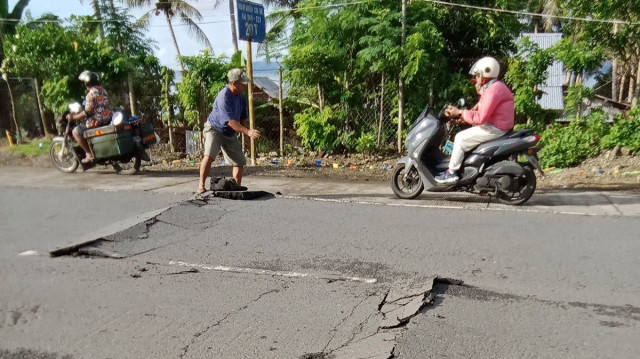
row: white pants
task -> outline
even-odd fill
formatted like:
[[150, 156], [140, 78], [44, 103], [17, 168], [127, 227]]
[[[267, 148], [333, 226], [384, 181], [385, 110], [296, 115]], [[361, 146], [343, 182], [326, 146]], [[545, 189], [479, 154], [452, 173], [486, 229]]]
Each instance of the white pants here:
[[503, 131], [487, 123], [469, 128], [460, 132], [455, 136], [453, 149], [449, 164], [449, 168], [450, 172], [455, 172], [459, 170], [463, 161], [465, 152], [470, 150], [480, 144], [500, 137], [507, 132]]

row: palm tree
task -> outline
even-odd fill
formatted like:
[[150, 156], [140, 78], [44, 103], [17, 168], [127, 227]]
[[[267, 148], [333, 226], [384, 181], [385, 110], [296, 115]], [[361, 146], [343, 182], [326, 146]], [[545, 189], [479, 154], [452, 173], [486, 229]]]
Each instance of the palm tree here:
[[[229, 6], [229, 10], [231, 26], [232, 41], [234, 48], [234, 52], [238, 52], [238, 45], [236, 25], [236, 18], [234, 2], [236, 0], [228, 0]], [[213, 5], [214, 9], [221, 5], [222, 1], [223, 0], [215, 0]]]
[[[98, 27], [100, 36], [100, 39], [103, 39], [105, 34], [104, 33], [104, 29], [100, 8], [99, 0], [91, 0], [91, 4], [94, 11], [94, 15], [98, 23]], [[80, 0], [80, 4], [84, 4], [84, 0]]]
[[275, 12], [267, 16], [267, 21], [273, 25], [267, 33], [266, 32], [265, 40], [258, 48], [266, 53], [267, 58], [274, 57], [280, 57], [280, 51], [287, 48], [287, 44], [283, 43], [288, 39], [287, 29], [289, 29], [292, 21], [300, 16], [297, 7], [302, 0], [263, 0], [264, 5], [281, 8], [284, 10], [282, 11]]
[[212, 49], [211, 43], [201, 28], [197, 25], [196, 21], [202, 21], [203, 17], [197, 9], [187, 1], [183, 0], [120, 0], [132, 7], [145, 8], [151, 6], [155, 6], [138, 20], [140, 22], [148, 22], [152, 13], [157, 16], [161, 14], [165, 16], [178, 57], [182, 72], [184, 72], [184, 67], [179, 48], [172, 25], [172, 18], [177, 15], [181, 23], [187, 26], [189, 34], [195, 35], [196, 39], [205, 45], [208, 49]]
[[532, 0], [529, 4], [533, 11], [541, 15], [539, 18], [533, 18], [534, 26], [534, 31], [535, 33], [539, 32], [539, 28], [541, 25], [545, 32], [553, 32], [554, 27], [559, 27], [560, 22], [557, 16], [561, 14], [561, 4], [559, 0]]
[[19, 0], [16, 4], [11, 12], [9, 12], [8, 0], [0, 0], [0, 19], [6, 20], [0, 22], [0, 65], [4, 58], [3, 46], [4, 40], [4, 36], [7, 35], [13, 34], [17, 25], [21, 18], [24, 10], [28, 4], [29, 4], [30, 0]]

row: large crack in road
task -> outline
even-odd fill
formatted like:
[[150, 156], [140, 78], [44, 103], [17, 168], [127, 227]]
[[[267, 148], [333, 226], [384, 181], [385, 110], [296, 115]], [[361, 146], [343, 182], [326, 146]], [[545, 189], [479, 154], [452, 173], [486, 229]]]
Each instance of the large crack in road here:
[[[397, 346], [408, 330], [408, 325], [416, 317], [427, 312], [433, 305], [442, 306], [446, 304], [446, 296], [467, 298], [473, 301], [531, 301], [544, 305], [577, 308], [604, 318], [599, 321], [601, 326], [613, 328], [628, 326], [630, 322], [640, 321], [640, 308], [632, 306], [612, 306], [590, 303], [553, 301], [500, 293], [464, 285], [462, 281], [435, 277], [404, 279], [388, 284], [388, 289], [377, 306], [377, 311], [369, 313], [363, 321], [354, 320], [355, 315], [365, 303], [382, 293], [371, 294], [360, 299], [333, 327], [333, 333], [320, 352], [305, 353], [299, 359], [316, 359], [369, 358], [390, 359], [397, 358]], [[61, 250], [52, 251], [51, 256], [66, 255], [123, 259], [189, 240], [205, 230], [211, 229], [216, 223], [235, 212], [215, 206], [215, 201], [208, 198], [191, 200], [165, 210], [125, 229]], [[225, 270], [250, 275], [308, 278], [325, 281], [353, 281], [368, 284], [376, 283], [375, 278], [358, 277], [327, 274], [302, 275], [294, 271], [282, 271], [224, 266]], [[248, 304], [240, 309], [226, 313], [222, 318], [195, 334], [182, 350], [180, 358], [186, 357], [198, 338], [223, 322], [233, 313], [247, 308]], [[198, 265], [191, 263], [175, 261], [163, 264], [153, 263], [167, 267], [174, 265], [191, 267], [188, 271], [174, 272], [164, 274], [202, 273], [199, 269], [216, 269], [217, 266]], [[337, 333], [344, 332], [347, 327], [351, 332], [345, 339]], [[278, 291], [269, 290], [261, 294], [258, 299]], [[189, 218], [188, 224], [180, 219]], [[205, 206], [210, 210], [203, 212]], [[160, 231], [162, 235], [154, 235]]]

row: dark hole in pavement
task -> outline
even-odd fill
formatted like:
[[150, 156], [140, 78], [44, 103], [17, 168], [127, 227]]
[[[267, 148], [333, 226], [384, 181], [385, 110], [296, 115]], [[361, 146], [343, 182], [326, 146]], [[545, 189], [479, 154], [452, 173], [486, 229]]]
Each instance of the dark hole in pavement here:
[[213, 194], [214, 197], [237, 200], [251, 200], [261, 198], [271, 198], [275, 197], [273, 194], [265, 191], [214, 191]]
[[41, 352], [29, 349], [19, 348], [18, 350], [12, 351], [0, 349], [0, 359], [71, 359], [74, 358], [70, 355], [59, 356], [57, 353], [53, 353]]
[[302, 355], [299, 359], [330, 359], [333, 357], [324, 353], [309, 353], [311, 354], [306, 354]]

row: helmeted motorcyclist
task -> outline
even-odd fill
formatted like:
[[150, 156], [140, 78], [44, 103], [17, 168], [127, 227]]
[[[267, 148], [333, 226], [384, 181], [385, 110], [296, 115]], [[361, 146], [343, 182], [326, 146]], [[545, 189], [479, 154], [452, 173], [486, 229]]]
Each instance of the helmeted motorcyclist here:
[[[81, 163], [90, 163], [94, 159], [87, 141], [84, 137], [84, 133], [87, 129], [106, 125], [111, 121], [112, 111], [110, 108], [110, 101], [107, 93], [101, 85], [97, 74], [90, 71], [83, 71], [77, 78], [84, 83], [88, 91], [86, 97], [83, 111], [73, 114], [69, 114], [65, 117], [70, 121], [77, 121], [78, 125], [73, 130], [73, 136], [85, 152], [86, 156]], [[83, 122], [79, 122], [85, 119], [87, 119]]]
[[448, 106], [445, 111], [445, 116], [449, 118], [458, 118], [474, 127], [459, 132], [455, 137], [453, 149], [447, 171], [440, 175], [435, 177], [436, 183], [453, 184], [457, 182], [459, 178], [457, 173], [462, 165], [465, 153], [480, 144], [500, 137], [513, 128], [514, 124], [514, 97], [510, 89], [501, 81], [497, 79], [500, 72], [500, 65], [494, 57], [483, 57], [474, 64], [469, 73], [475, 77], [471, 81], [475, 83], [476, 90], [480, 97], [478, 102], [471, 110], [461, 110], [454, 106]]

